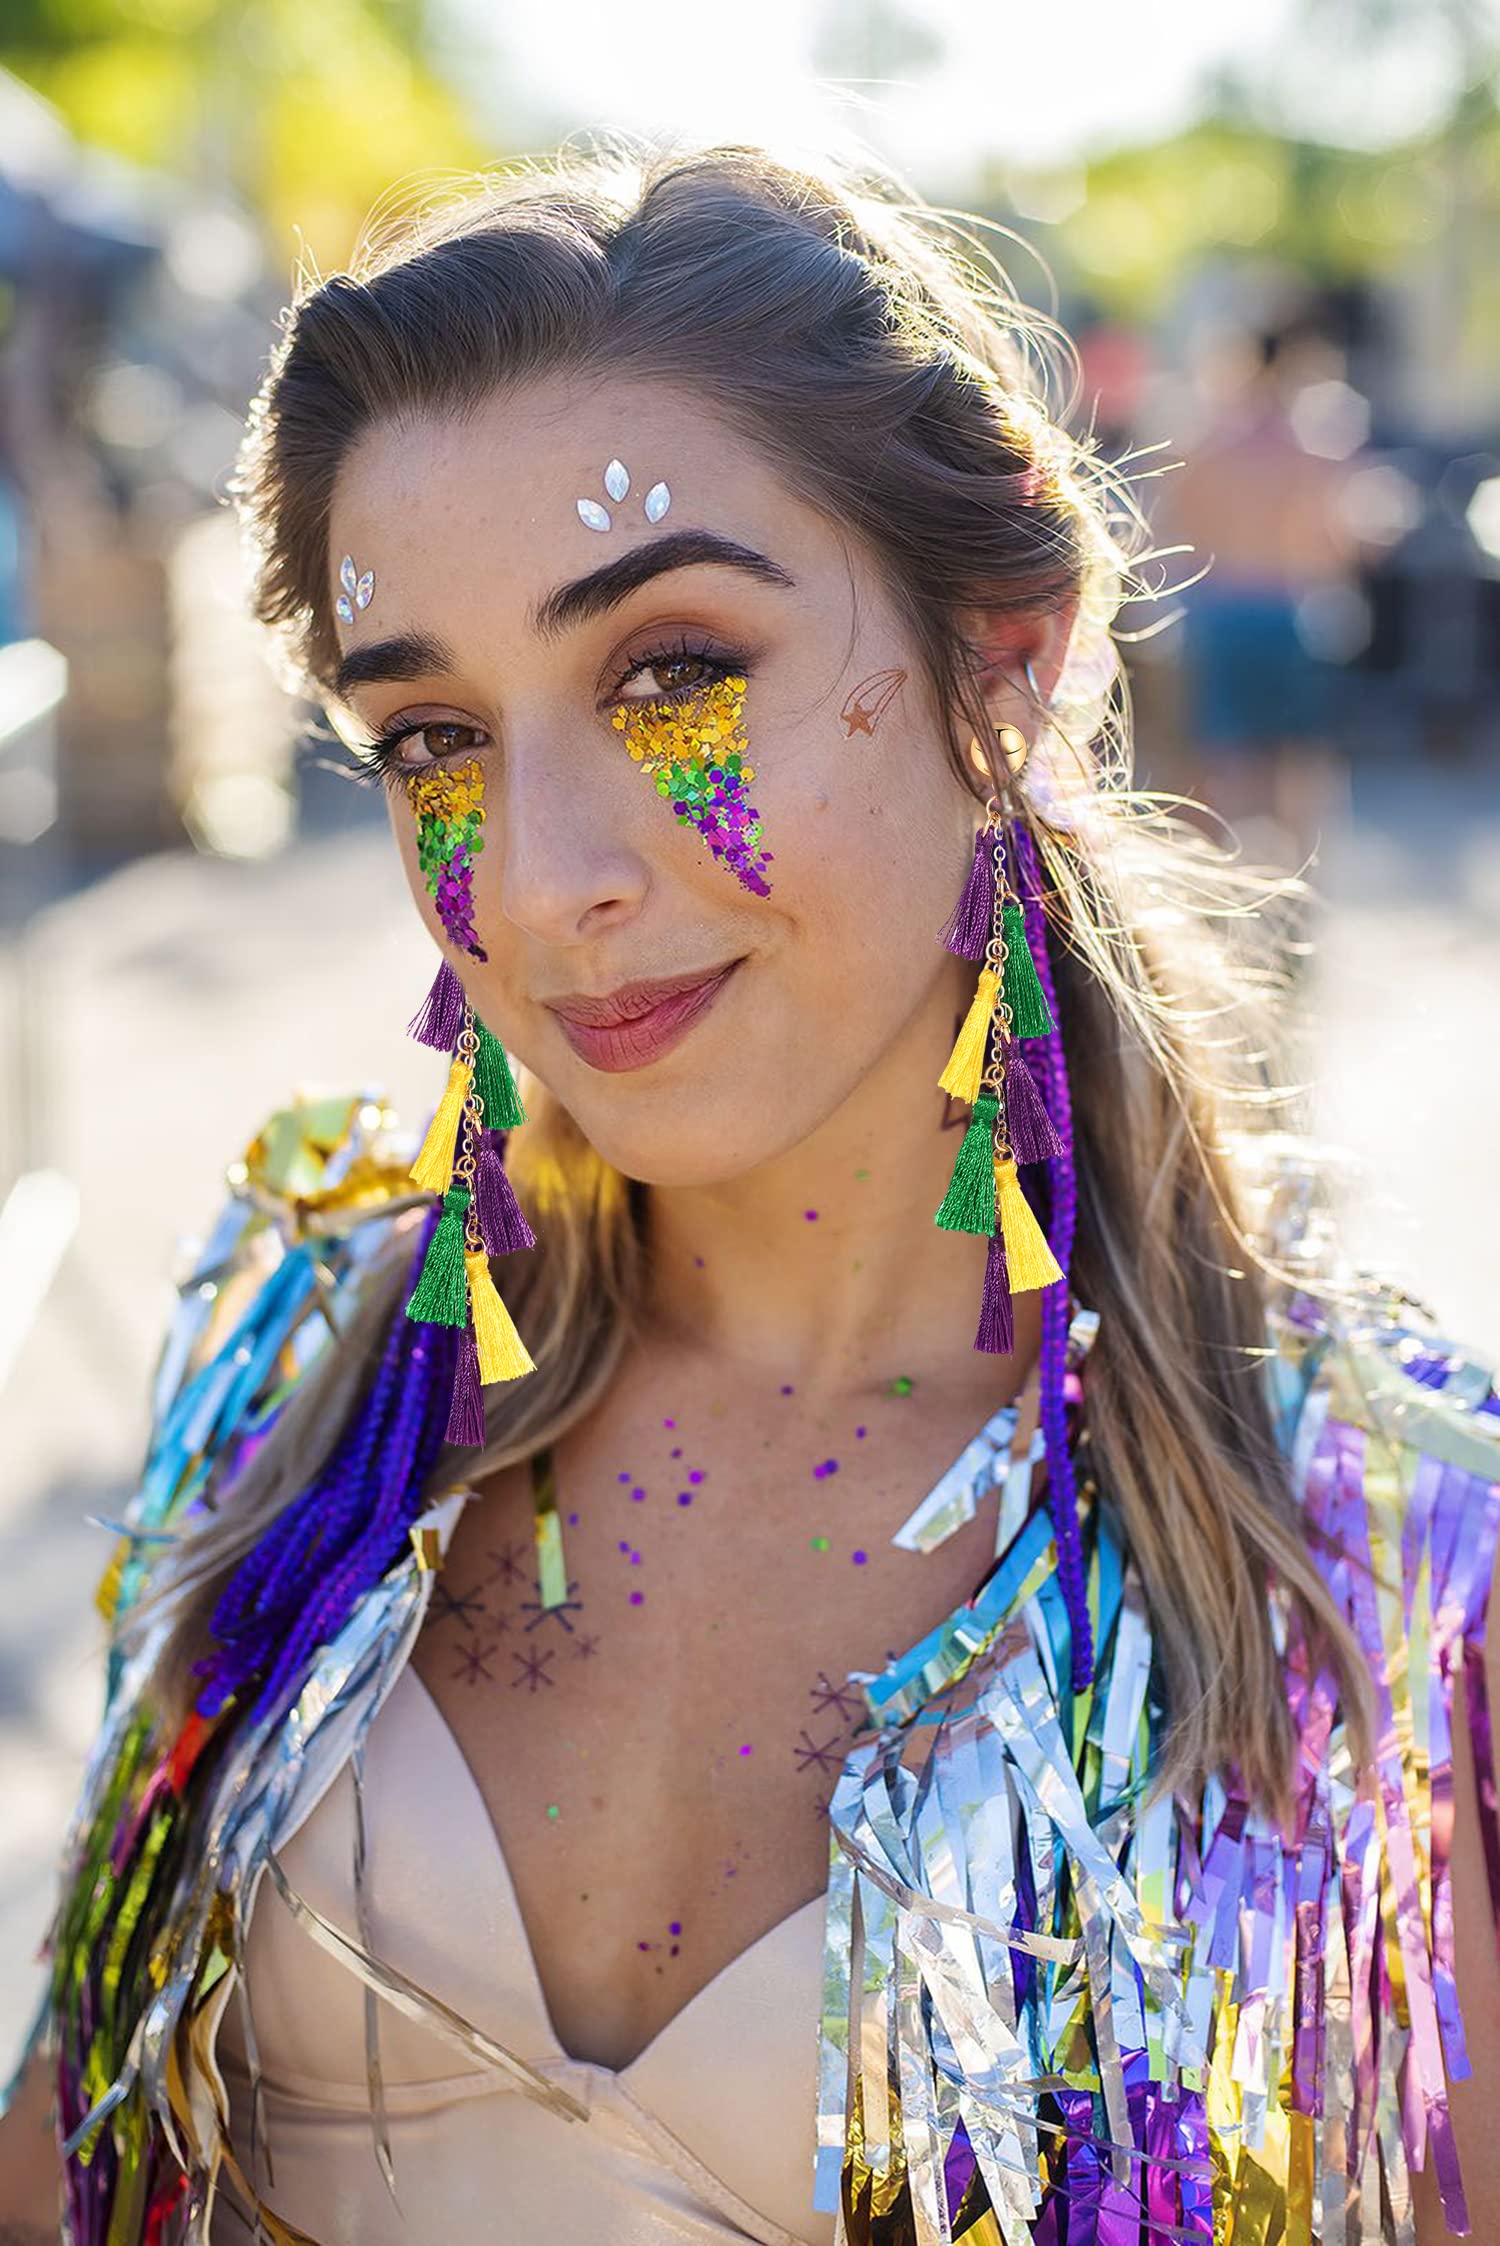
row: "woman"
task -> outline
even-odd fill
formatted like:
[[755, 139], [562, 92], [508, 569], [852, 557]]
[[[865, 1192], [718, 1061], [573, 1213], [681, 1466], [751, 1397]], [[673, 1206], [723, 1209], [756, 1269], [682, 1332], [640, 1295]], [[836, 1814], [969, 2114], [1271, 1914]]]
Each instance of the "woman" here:
[[1246, 882], [1128, 796], [1111, 631], [1139, 518], [1042, 406], [1038, 327], [924, 215], [881, 189], [729, 150], [540, 170], [485, 185], [301, 298], [256, 404], [234, 492], [256, 555], [254, 605], [354, 753], [390, 784], [394, 837], [442, 965], [411, 1027], [448, 1069], [421, 1145], [374, 1096], [299, 1101], [248, 1146], [163, 1351], [150, 1463], [110, 1577], [111, 1700], [66, 1856], [47, 2002], [21, 2104], [56, 2103], [69, 2238], [588, 2241], [1318, 2238], [1423, 2236], [1500, 2212], [1493, 2157], [1464, 2095], [1456, 1973], [1481, 2080], [1499, 2011], [1473, 1769], [1449, 1731], [1457, 1667], [1480, 1689], [1500, 1431], [1490, 1379], [1398, 1295], [1338, 1278], [1310, 1162], [1276, 1122], [1251, 957], [1221, 950]]

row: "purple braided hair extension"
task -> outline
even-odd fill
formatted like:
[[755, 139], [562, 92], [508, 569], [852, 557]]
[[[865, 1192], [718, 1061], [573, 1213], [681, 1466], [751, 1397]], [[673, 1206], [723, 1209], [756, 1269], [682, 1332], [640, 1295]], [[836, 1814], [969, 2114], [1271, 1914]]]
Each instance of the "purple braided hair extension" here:
[[[216, 1714], [228, 1697], [271, 1671], [255, 1709], [262, 1714], [301, 1661], [342, 1623], [355, 1598], [391, 1564], [420, 1502], [425, 1476], [442, 1442], [452, 1375], [454, 1333], [397, 1315], [391, 1322], [376, 1376], [363, 1407], [313, 1485], [282, 1514], [239, 1565], [222, 1593], [209, 1625], [217, 1647], [197, 1667], [210, 1678], [196, 1704], [201, 1715]], [[434, 1206], [419, 1229], [403, 1302], [414, 1284], [442, 1210]]]
[[1076, 1478], [1068, 1437], [1065, 1384], [1070, 1318], [1069, 1268], [1076, 1227], [1077, 1193], [1070, 1094], [1055, 983], [1047, 944], [1041, 873], [1033, 840], [1025, 822], [1017, 822], [1011, 834], [1028, 942], [1054, 1026], [1039, 1044], [1044, 1065], [1046, 1106], [1064, 1151], [1048, 1163], [1051, 1197], [1049, 1244], [1064, 1276], [1043, 1290], [1040, 1377], [1040, 1410], [1048, 1467], [1048, 1501], [1058, 1553], [1058, 1572], [1070, 1621], [1073, 1691], [1082, 1691], [1093, 1681], [1094, 1653], [1077, 1505]]

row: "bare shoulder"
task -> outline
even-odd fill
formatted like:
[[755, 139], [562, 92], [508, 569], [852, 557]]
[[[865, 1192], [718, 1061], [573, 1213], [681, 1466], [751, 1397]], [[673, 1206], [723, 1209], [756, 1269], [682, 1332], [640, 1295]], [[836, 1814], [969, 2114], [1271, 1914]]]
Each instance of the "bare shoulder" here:
[[45, 2055], [38, 2050], [29, 2061], [12, 2102], [0, 2118], [0, 2246], [42, 2246], [58, 2237], [61, 2172], [52, 2125], [50, 2072]]

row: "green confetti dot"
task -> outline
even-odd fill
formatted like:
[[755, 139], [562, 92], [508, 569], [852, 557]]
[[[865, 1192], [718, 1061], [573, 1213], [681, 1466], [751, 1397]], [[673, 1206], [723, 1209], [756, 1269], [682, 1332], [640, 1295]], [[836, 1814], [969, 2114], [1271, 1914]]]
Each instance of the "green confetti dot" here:
[[815, 1535], [810, 1539], [811, 1549], [820, 1552], [826, 1552], [830, 1547], [830, 1541], [827, 1536]]
[[854, 1174], [856, 1180], [865, 1180], [870, 1174], [870, 1170], [863, 1168], [856, 1170]]
[[546, 1813], [549, 1818], [554, 1819], [559, 1815], [559, 1805], [552, 1803], [547, 1805]]
[[901, 1375], [894, 1378], [890, 1384], [887, 1393], [892, 1396], [907, 1396], [911, 1394], [913, 1389], [913, 1382], [910, 1376]]

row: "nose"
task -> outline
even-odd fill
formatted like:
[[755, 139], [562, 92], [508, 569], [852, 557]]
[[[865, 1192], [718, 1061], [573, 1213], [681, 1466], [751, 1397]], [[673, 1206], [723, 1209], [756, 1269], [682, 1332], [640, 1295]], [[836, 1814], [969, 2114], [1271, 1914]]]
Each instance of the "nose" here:
[[478, 880], [482, 898], [487, 891], [490, 911], [541, 943], [563, 948], [595, 936], [638, 913], [651, 882], [648, 863], [631, 839], [635, 825], [603, 757], [594, 770], [585, 744], [538, 733], [521, 739], [513, 729], [495, 786], [495, 815], [487, 824], [485, 857]]

